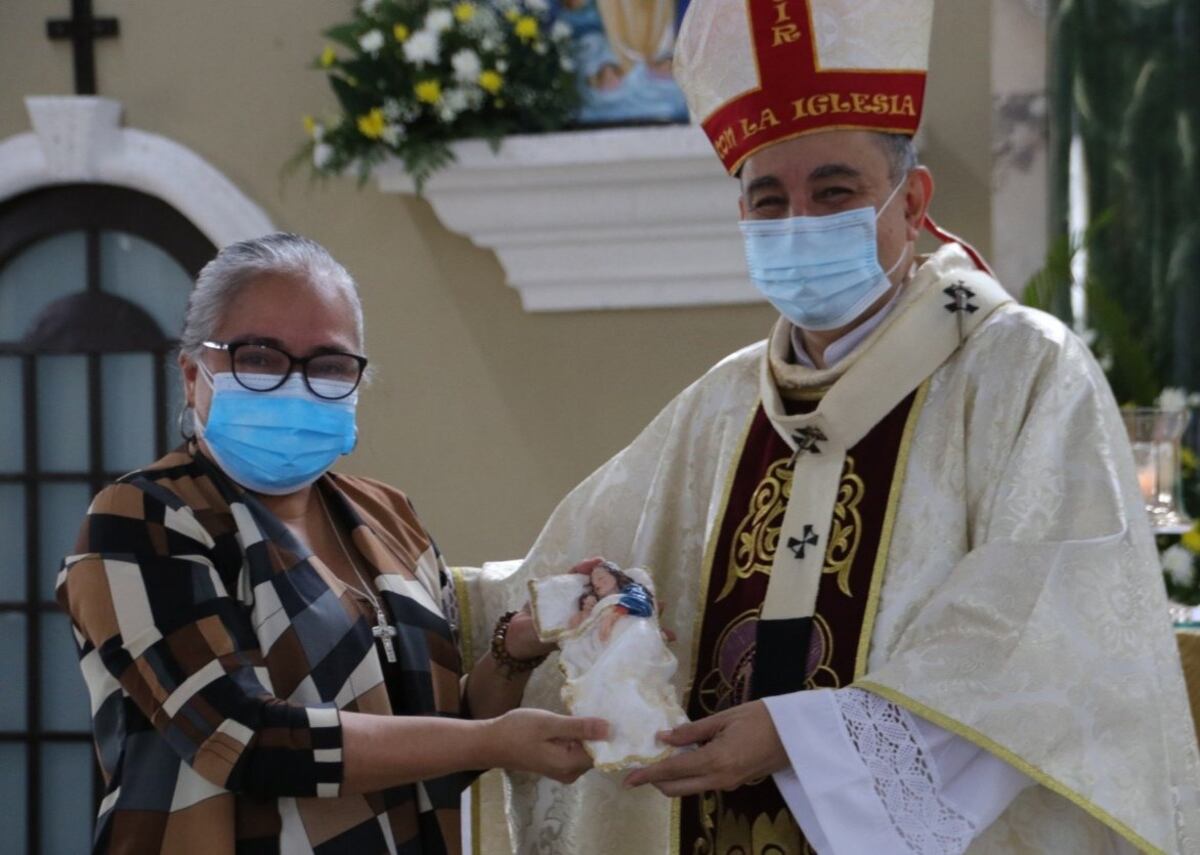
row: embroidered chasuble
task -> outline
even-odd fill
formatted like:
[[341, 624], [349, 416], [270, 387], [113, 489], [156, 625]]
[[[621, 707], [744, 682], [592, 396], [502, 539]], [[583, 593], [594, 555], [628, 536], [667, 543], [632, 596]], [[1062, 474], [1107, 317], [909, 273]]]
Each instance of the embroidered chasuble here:
[[[699, 641], [699, 666], [686, 707], [690, 719], [697, 720], [753, 699], [757, 625], [792, 486], [794, 455], [759, 405], [746, 438], [720, 526]], [[875, 578], [881, 552], [886, 555], [888, 508], [916, 392], [900, 403], [846, 455], [805, 659], [785, 650], [786, 666], [797, 670], [805, 688], [842, 688], [856, 679], [856, 664], [869, 639]], [[737, 855], [768, 852], [774, 855], [798, 855], [811, 852], [771, 778], [728, 792], [711, 792], [681, 800], [679, 852], [689, 855]], [[817, 404], [814, 400], [788, 402], [789, 411], [808, 412]]]
[[[1119, 412], [1088, 348], [1053, 318], [1017, 305], [955, 244], [924, 258], [885, 321], [832, 370], [772, 369], [791, 352], [786, 328], [720, 362], [667, 406], [630, 445], [585, 480], [558, 506], [525, 560], [452, 570], [461, 610], [466, 661], [485, 651], [496, 618], [526, 601], [528, 580], [562, 572], [589, 555], [649, 569], [677, 639], [677, 687], [693, 718], [762, 694], [777, 697], [815, 687], [854, 686], [990, 753], [1034, 781], [968, 848], [977, 853], [1084, 855], [1105, 851], [1200, 852], [1200, 763], [1161, 577]], [[570, 786], [513, 773], [502, 796], [506, 823], [475, 838], [475, 852], [550, 855], [719, 855], [805, 852], [801, 836], [770, 781], [718, 796], [671, 801], [649, 787], [624, 791], [618, 778], [592, 772]], [[525, 703], [560, 710], [561, 675], [543, 666], [526, 687]], [[800, 412], [788, 402], [817, 389], [827, 390]]]

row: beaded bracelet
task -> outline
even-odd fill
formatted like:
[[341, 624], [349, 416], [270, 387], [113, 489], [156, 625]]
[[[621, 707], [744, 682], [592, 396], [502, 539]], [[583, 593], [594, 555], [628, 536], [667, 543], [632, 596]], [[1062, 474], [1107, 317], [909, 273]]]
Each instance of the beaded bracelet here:
[[508, 611], [498, 621], [493, 631], [490, 648], [491, 656], [495, 659], [502, 670], [506, 678], [510, 679], [515, 675], [532, 671], [546, 660], [548, 654], [526, 659], [517, 659], [507, 652], [506, 637], [511, 622], [517, 611]]

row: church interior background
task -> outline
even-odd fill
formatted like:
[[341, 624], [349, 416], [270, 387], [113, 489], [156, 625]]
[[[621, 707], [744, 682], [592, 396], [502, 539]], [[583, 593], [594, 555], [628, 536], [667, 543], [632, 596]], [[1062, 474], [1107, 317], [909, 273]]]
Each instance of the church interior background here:
[[[350, 15], [354, 0], [3, 0], [0, 9], [0, 634], [0, 850], [35, 853], [86, 852], [97, 793], [87, 706], [66, 619], [52, 602], [57, 564], [70, 547], [90, 496], [112, 479], [175, 445], [179, 394], [172, 352], [193, 276], [219, 245], [277, 228], [309, 235], [328, 247], [361, 283], [374, 376], [360, 410], [361, 442], [345, 469], [396, 484], [410, 494], [452, 565], [515, 557], [527, 548], [559, 498], [636, 434], [670, 398], [722, 356], [765, 336], [774, 314], [746, 286], [736, 227], [736, 192], [695, 127], [647, 120], [510, 140], [497, 155], [472, 142], [420, 198], [394, 164], [382, 164], [361, 185], [351, 177], [314, 181], [283, 168], [303, 138], [302, 115], [336, 109], [326, 79], [313, 65], [325, 30]], [[1124, 3], [1138, 34], [1120, 61], [1110, 59], [1122, 34], [1089, 3], [1043, 0], [962, 0], [937, 4], [927, 117], [918, 144], [939, 181], [934, 213], [992, 258], [1004, 285], [1017, 294], [1045, 267], [1036, 298], [1100, 338], [1120, 400], [1149, 406], [1164, 387], [1200, 391], [1200, 298], [1195, 93], [1178, 84], [1200, 76], [1200, 2]], [[1180, 599], [1197, 602], [1193, 570], [1172, 576]], [[1107, 292], [1092, 284], [1097, 270], [1121, 271]], [[1153, 144], [1152, 169], [1132, 154]], [[1136, 191], [1136, 211], [1120, 207]]]

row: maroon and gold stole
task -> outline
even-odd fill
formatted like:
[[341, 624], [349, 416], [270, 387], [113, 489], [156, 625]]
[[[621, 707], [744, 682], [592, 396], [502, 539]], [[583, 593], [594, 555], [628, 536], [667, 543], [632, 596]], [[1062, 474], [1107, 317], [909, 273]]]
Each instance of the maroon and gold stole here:
[[[759, 405], [753, 418], [737, 464], [713, 552], [694, 675], [687, 710], [693, 721], [752, 699], [758, 623], [791, 490], [794, 455]], [[804, 688], [838, 688], [850, 684], [863, 669], [880, 584], [913, 421], [919, 413], [924, 387], [908, 395], [847, 454], [833, 515], [806, 658], [796, 655], [796, 668], [804, 668]], [[679, 807], [680, 855], [800, 855], [812, 851], [770, 777], [729, 792], [711, 792], [683, 799]], [[794, 412], [809, 412], [816, 407], [816, 400], [794, 402]]]

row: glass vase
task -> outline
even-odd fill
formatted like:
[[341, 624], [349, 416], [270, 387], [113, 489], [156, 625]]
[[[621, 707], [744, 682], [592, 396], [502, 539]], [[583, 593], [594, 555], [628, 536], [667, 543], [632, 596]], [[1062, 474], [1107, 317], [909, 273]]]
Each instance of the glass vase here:
[[1182, 439], [1190, 420], [1190, 410], [1167, 410], [1152, 408], [1136, 408], [1122, 411], [1132, 448], [1138, 481], [1152, 527], [1156, 534], [1183, 534], [1195, 525], [1183, 506]]

